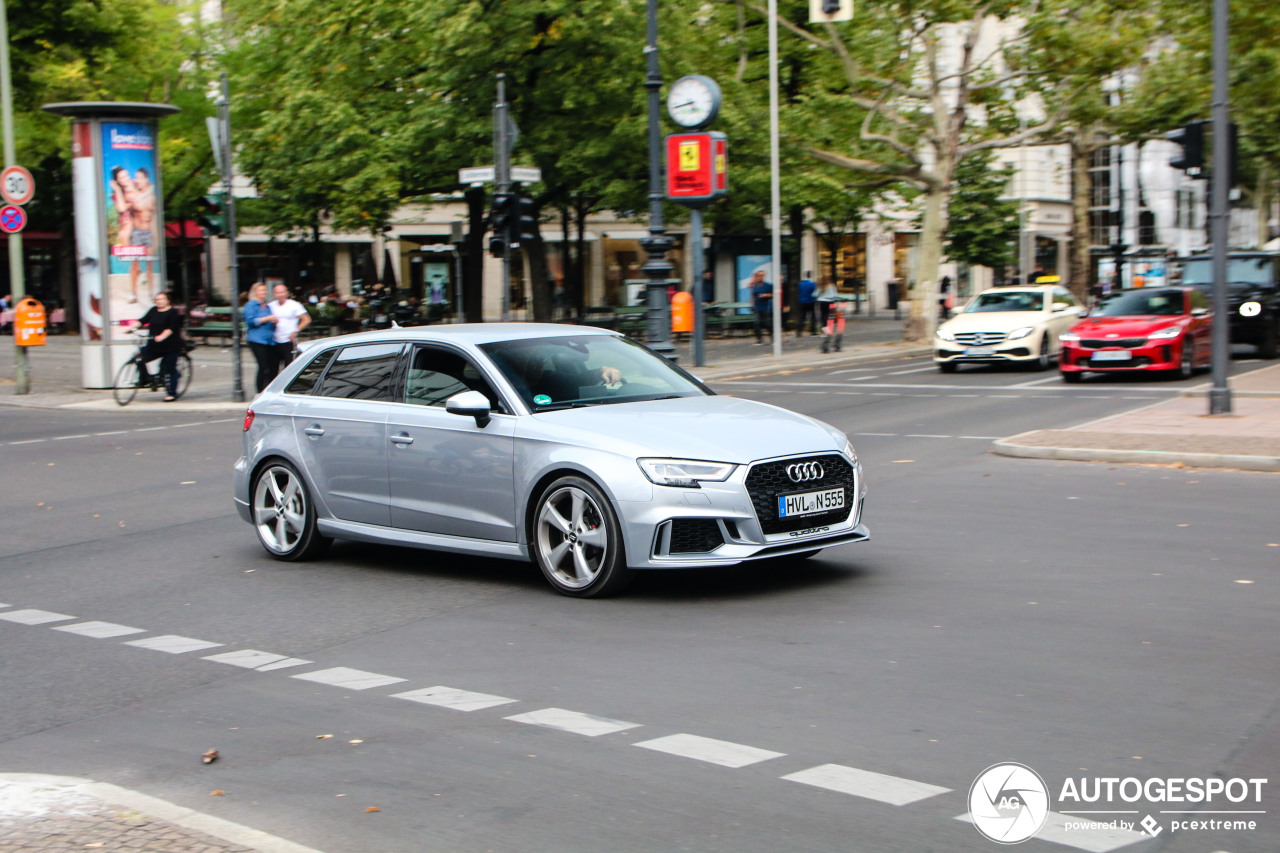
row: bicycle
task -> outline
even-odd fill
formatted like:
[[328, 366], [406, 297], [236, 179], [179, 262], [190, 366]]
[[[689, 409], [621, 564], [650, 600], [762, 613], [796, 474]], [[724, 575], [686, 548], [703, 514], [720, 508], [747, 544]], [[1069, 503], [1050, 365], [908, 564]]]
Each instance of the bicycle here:
[[[115, 376], [113, 387], [113, 396], [118, 405], [125, 406], [132, 402], [140, 388], [146, 387], [153, 391], [165, 390], [165, 373], [162, 366], [156, 372], [146, 371], [150, 381], [142, 378], [141, 350], [149, 338], [148, 334], [133, 332], [139, 339], [136, 350], [130, 359], [121, 365]], [[188, 388], [193, 374], [193, 364], [189, 354], [195, 345], [184, 341], [183, 349], [178, 356], [178, 381], [176, 398], [181, 398]]]

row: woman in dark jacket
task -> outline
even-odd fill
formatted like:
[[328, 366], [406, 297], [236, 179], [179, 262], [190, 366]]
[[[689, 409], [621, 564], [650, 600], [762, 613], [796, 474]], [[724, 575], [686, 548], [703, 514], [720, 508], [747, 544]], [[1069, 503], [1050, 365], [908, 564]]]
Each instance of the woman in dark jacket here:
[[155, 295], [155, 305], [146, 312], [140, 321], [141, 325], [147, 327], [150, 333], [150, 340], [142, 347], [138, 357], [141, 379], [150, 384], [150, 375], [146, 365], [157, 358], [161, 359], [161, 368], [165, 379], [167, 394], [163, 401], [170, 402], [177, 400], [178, 374], [178, 357], [183, 348], [181, 314], [171, 304], [167, 294], [162, 292]]

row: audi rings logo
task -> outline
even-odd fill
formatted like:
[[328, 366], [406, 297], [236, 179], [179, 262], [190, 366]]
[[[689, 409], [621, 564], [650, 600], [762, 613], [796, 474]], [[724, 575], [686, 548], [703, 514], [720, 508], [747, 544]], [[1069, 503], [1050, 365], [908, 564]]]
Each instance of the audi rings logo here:
[[975, 826], [983, 835], [995, 842], [1003, 844], [1016, 844], [1035, 836], [1045, 824], [1050, 806], [1050, 800], [1046, 784], [1040, 775], [1025, 765], [1014, 763], [1000, 763], [987, 768], [975, 780], [969, 792], [969, 812]]
[[825, 473], [821, 464], [817, 462], [807, 462], [789, 465], [786, 470], [789, 478], [796, 483], [820, 480], [824, 477]]

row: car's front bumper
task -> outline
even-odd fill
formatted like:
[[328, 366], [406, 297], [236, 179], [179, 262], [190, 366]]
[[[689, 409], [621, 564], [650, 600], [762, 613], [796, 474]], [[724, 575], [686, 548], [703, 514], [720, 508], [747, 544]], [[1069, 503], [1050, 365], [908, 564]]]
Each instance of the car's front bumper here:
[[[1177, 340], [1168, 340], [1131, 348], [1107, 347], [1095, 349], [1068, 344], [1062, 345], [1059, 367], [1062, 372], [1123, 372], [1164, 371], [1177, 369], [1180, 363], [1182, 343]], [[1119, 360], [1117, 354], [1127, 354], [1127, 358]]]
[[934, 340], [934, 363], [982, 363], [1005, 362], [1024, 362], [1038, 359], [1040, 354], [1034, 337], [1030, 336], [1016, 340], [981, 346], [968, 346], [958, 343]]
[[[830, 514], [817, 514], [807, 523], [804, 516], [794, 522], [797, 529], [765, 530], [778, 528], [778, 518], [761, 519], [760, 502], [776, 500], [777, 491], [764, 496], [748, 487], [747, 478], [752, 466], [745, 466], [725, 483], [702, 483], [700, 488], [656, 487], [649, 501], [619, 501], [615, 503], [627, 546], [627, 564], [633, 568], [685, 568], [734, 565], [746, 561], [803, 553], [869, 538], [869, 530], [860, 522], [867, 488], [861, 465], [852, 465], [852, 482], [845, 484], [847, 515], [833, 519]], [[805, 491], [803, 486], [788, 487], [782, 494]]]

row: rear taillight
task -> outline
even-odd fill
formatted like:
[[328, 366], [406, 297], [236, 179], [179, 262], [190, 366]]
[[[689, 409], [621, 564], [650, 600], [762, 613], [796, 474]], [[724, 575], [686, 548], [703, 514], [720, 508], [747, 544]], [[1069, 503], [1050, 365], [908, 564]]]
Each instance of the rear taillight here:
[[248, 431], [252, 425], [256, 414], [251, 409], [246, 412], [243, 424], [243, 431]]

